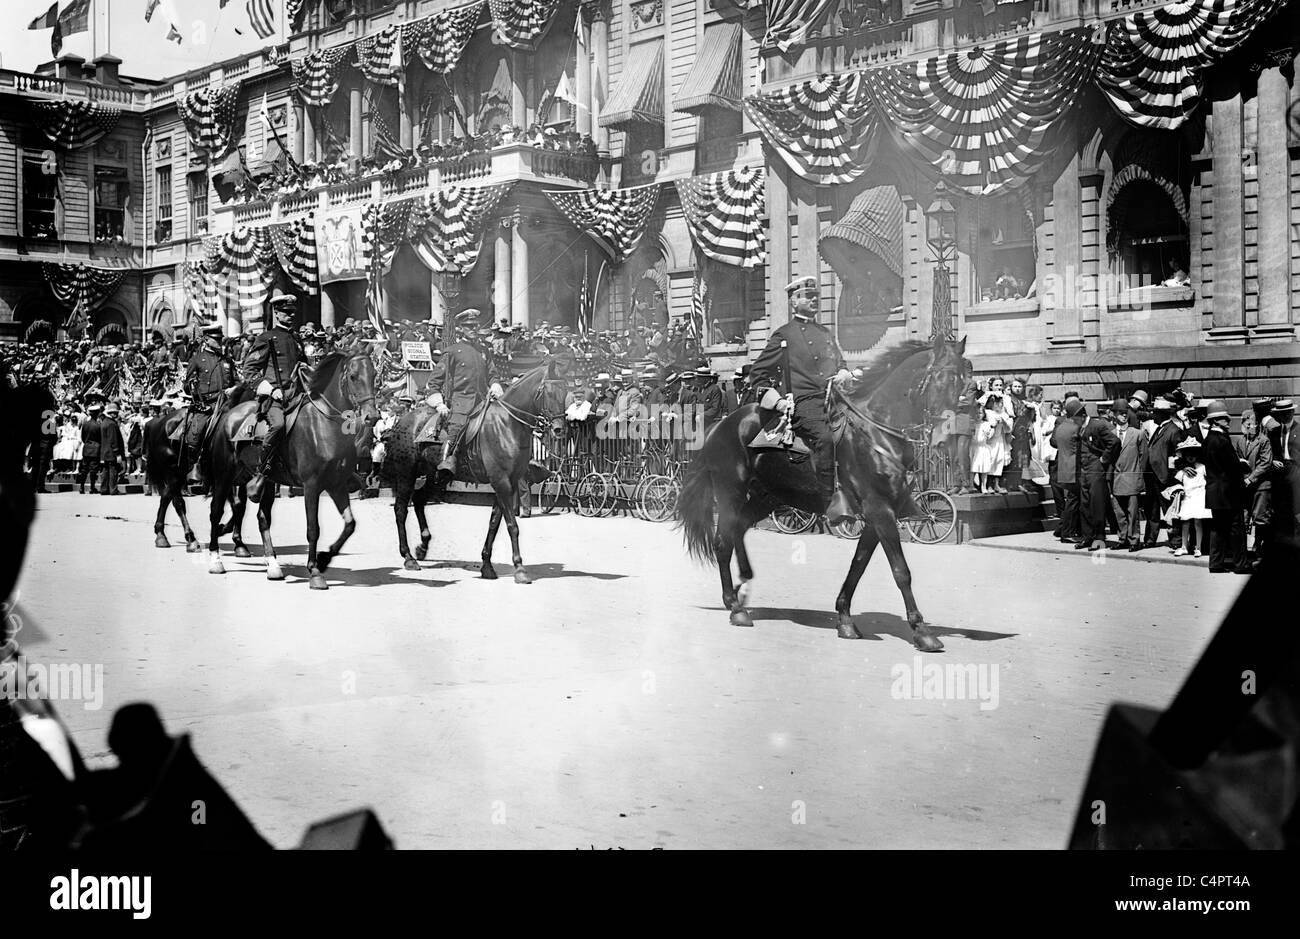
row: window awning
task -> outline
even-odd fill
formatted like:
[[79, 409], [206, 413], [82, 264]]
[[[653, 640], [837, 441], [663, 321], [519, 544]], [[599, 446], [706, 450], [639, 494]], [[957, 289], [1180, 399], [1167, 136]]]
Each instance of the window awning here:
[[661, 124], [664, 119], [663, 62], [663, 39], [631, 47], [621, 81], [608, 99], [605, 112], [600, 116], [599, 123], [603, 126], [615, 127], [632, 122]]
[[674, 101], [675, 110], [692, 113], [706, 107], [722, 107], [740, 111], [742, 92], [741, 49], [741, 27], [739, 22], [721, 22], [706, 26], [703, 39], [694, 63]]

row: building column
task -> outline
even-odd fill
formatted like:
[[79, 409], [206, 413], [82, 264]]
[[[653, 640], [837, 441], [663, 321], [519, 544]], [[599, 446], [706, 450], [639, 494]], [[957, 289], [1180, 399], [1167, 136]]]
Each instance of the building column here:
[[791, 279], [789, 247], [791, 242], [788, 222], [789, 208], [789, 192], [786, 182], [786, 168], [774, 162], [766, 175], [766, 199], [769, 215], [769, 247], [768, 256], [770, 295], [768, 301], [770, 329], [774, 330], [789, 321], [789, 307], [784, 288]]
[[335, 305], [329, 293], [329, 288], [325, 285], [321, 285], [319, 294], [320, 300], [320, 325], [323, 327], [334, 327], [336, 323]]
[[294, 125], [291, 147], [291, 153], [294, 161], [301, 164], [304, 160], [305, 132], [306, 115], [304, 106], [299, 103], [293, 105], [292, 110]]
[[527, 113], [527, 98], [526, 94], [528, 70], [524, 58], [524, 53], [512, 49], [509, 56], [509, 65], [512, 89], [511, 104], [511, 123], [526, 130], [528, 126]]
[[1053, 276], [1049, 289], [1044, 297], [1044, 308], [1051, 311], [1048, 341], [1050, 347], [1083, 348], [1083, 337], [1080, 297], [1084, 289], [1082, 281], [1081, 196], [1081, 170], [1076, 138], [1071, 134], [1063, 143], [1074, 151], [1070, 161], [1053, 182], [1051, 196], [1054, 231]]
[[1289, 162], [1287, 147], [1289, 99], [1289, 85], [1280, 68], [1265, 68], [1259, 76], [1257, 160], [1258, 188], [1258, 256], [1259, 302], [1257, 332], [1291, 334], [1290, 320], [1291, 264], [1290, 238], [1291, 224]]
[[512, 285], [511, 256], [511, 247], [509, 223], [503, 218], [497, 228], [494, 249], [493, 310], [494, 323], [504, 318], [513, 323], [511, 296]]
[[522, 217], [516, 217], [512, 230], [511, 259], [511, 323], [526, 329], [531, 327], [529, 300], [529, 275], [528, 244], [523, 231], [524, 222]]
[[409, 104], [406, 93], [406, 81], [400, 81], [398, 85], [399, 133], [399, 142], [401, 147], [406, 150], [413, 149], [413, 129]]
[[609, 128], [599, 125], [599, 117], [608, 93], [607, 84], [609, 67], [608, 50], [608, 38], [609, 32], [607, 16], [601, 6], [594, 7], [591, 29], [591, 44], [594, 54], [592, 69], [590, 94], [592, 127], [598, 151], [604, 156], [609, 153]]
[[430, 275], [430, 308], [429, 321], [440, 326], [444, 326], [446, 322], [447, 304], [441, 288], [442, 272], [432, 271]]
[[[576, 111], [576, 129], [579, 134], [588, 135], [592, 133], [591, 90], [592, 81], [590, 55], [590, 26], [581, 20], [577, 32], [575, 67], [575, 96], [577, 100]], [[580, 6], [576, 13], [577, 17], [584, 17]]]
[[349, 154], [353, 157], [360, 157], [363, 151], [362, 132], [362, 92], [360, 87], [355, 87], [350, 90], [349, 99], [350, 103], [349, 122]]
[[304, 107], [302, 111], [303, 120], [302, 127], [303, 151], [303, 161], [312, 163], [319, 162], [319, 156], [317, 152], [317, 142], [313, 118], [314, 114], [312, 108]]
[[367, 94], [362, 96], [362, 113], [361, 154], [368, 157], [374, 153], [373, 114], [373, 98]]
[[1213, 99], [1211, 120], [1213, 175], [1213, 315], [1211, 337], [1240, 338], [1245, 328], [1243, 287], [1244, 259], [1242, 151], [1243, 147], [1242, 106], [1239, 90], [1239, 78], [1222, 71], [1217, 77], [1224, 84]]

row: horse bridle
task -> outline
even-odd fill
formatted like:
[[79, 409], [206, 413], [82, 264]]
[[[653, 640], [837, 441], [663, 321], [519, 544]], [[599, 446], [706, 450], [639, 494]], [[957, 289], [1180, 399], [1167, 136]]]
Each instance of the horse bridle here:
[[[315, 394], [308, 394], [308, 399], [324, 417], [334, 422], [341, 423], [346, 419], [347, 411], [338, 409], [323, 396]], [[372, 393], [359, 399], [353, 397], [349, 391], [344, 391], [353, 412], [376, 400], [376, 395]], [[351, 359], [343, 364], [344, 374], [340, 376], [340, 381], [346, 386], [346, 370], [350, 363]], [[321, 407], [323, 403], [336, 413], [332, 414]]]
[[[503, 395], [495, 400], [503, 406], [511, 419], [533, 431], [544, 429], [545, 425], [554, 422], [560, 415], [551, 415], [543, 409], [530, 421], [526, 419], [528, 413], [506, 401]], [[545, 392], [547, 382], [554, 379], [544, 379], [534, 396], [534, 402], [539, 403]]]

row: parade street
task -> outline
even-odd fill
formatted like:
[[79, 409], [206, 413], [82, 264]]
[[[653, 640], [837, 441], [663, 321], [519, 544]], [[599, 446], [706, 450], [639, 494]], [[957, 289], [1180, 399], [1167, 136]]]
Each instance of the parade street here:
[[[827, 535], [751, 531], [754, 629], [732, 627], [720, 605], [716, 571], [688, 561], [675, 528], [628, 518], [590, 519], [564, 514], [521, 520], [522, 554], [537, 582], [513, 583], [504, 526], [495, 548], [500, 581], [480, 580], [477, 561], [490, 512], [476, 505], [431, 506], [434, 545], [420, 572], [401, 570], [389, 498], [355, 503], [358, 531], [328, 574], [329, 591], [311, 591], [305, 581], [302, 500], [278, 500], [274, 532], [289, 580], [267, 582], [252, 512], [244, 527], [254, 559], [235, 561], [224, 538], [226, 575], [209, 575], [206, 555], [153, 547], [154, 499], [139, 495], [107, 498], [66, 493], [42, 497], [20, 589], [25, 628], [17, 637], [32, 662], [103, 665], [102, 708], [61, 701], [60, 712], [92, 766], [110, 762], [105, 737], [114, 709], [135, 699], [155, 702], [171, 734], [190, 733], [198, 756], [276, 847], [293, 847], [310, 822], [369, 804], [401, 848], [1064, 847], [1102, 718], [1116, 699], [1162, 708], [1169, 702], [1246, 579], [1122, 555], [1056, 554], [978, 546], [905, 546], [920, 606], [947, 648], [922, 660], [908, 640], [901, 599], [882, 556], [872, 561], [853, 608], [866, 642], [837, 639], [832, 606], [854, 545]], [[958, 701], [926, 697], [916, 667], [973, 666], [981, 681]], [[206, 541], [207, 503], [191, 497], [190, 516]], [[323, 545], [341, 526], [332, 508], [322, 508]], [[173, 516], [167, 534], [182, 542]]]

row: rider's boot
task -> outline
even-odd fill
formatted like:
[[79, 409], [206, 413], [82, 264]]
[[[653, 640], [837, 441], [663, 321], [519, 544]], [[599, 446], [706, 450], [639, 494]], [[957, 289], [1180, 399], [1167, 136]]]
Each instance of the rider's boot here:
[[825, 513], [828, 523], [833, 525], [852, 520], [859, 515], [859, 508], [841, 486], [834, 466], [818, 466], [818, 483], [827, 506]]
[[438, 480], [440, 484], [445, 485], [451, 481], [456, 471], [456, 461], [454, 449], [454, 440], [450, 438], [443, 442], [442, 456], [438, 466]]
[[267, 478], [274, 453], [268, 448], [264, 452], [257, 472], [247, 485], [246, 490], [248, 499], [255, 503], [260, 503], [264, 488], [269, 482]]

